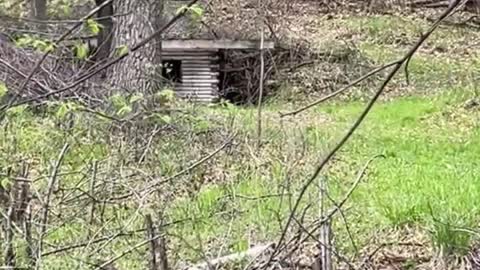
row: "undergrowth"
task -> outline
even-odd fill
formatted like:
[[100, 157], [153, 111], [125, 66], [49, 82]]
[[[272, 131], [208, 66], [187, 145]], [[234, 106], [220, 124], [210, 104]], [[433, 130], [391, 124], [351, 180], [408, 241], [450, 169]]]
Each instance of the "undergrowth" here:
[[[170, 259], [174, 265], [247, 249], [252, 245], [275, 240], [282, 228], [301, 187], [312, 173], [318, 162], [352, 123], [364, 106], [362, 99], [327, 103], [297, 116], [281, 119], [278, 113], [294, 108], [283, 97], [269, 101], [264, 108], [262, 143], [260, 149], [256, 149], [256, 109], [248, 107], [237, 107], [227, 104], [200, 106], [179, 102], [167, 95], [166, 110], [136, 114], [136, 105], [143, 97], [115, 97], [112, 102], [113, 109], [100, 114], [86, 110], [78, 104], [52, 104], [42, 115], [21, 107], [10, 110], [2, 125], [0, 140], [0, 164], [3, 189], [11, 185], [11, 176], [27, 165], [35, 190], [42, 194], [45, 190], [59, 152], [65, 143], [71, 145], [60, 170], [58, 208], [52, 220], [54, 227], [47, 236], [47, 250], [89, 240], [93, 236], [123, 232], [131, 237], [113, 237], [108, 247], [93, 243], [65, 254], [61, 252], [44, 258], [46, 269], [85, 268], [125, 250], [145, 238], [143, 216], [152, 213], [165, 224]], [[391, 88], [415, 89], [417, 94], [383, 101], [376, 106], [352, 139], [323, 172], [321, 179], [327, 179], [330, 197], [337, 200], [349, 189], [357, 173], [369, 158], [381, 154], [386, 157], [373, 162], [365, 178], [344, 207], [345, 220], [336, 216], [334, 221], [335, 243], [340, 252], [354, 256], [357, 247], [365, 248], [388, 231], [413, 228], [431, 241], [426, 244], [445, 255], [465, 254], [478, 239], [480, 188], [477, 182], [480, 175], [480, 106], [466, 106], [479, 97], [477, 86], [478, 56], [452, 57], [451, 52], [457, 47], [451, 46], [447, 38], [462, 39], [465, 35], [446, 29], [436, 34], [428, 47], [443, 46], [445, 51], [434, 54], [423, 50], [410, 65], [411, 85], [406, 85], [402, 77], [398, 77]], [[375, 63], [381, 63], [400, 55], [405, 45], [399, 44], [398, 39], [413, 37], [425, 28], [417, 21], [403, 20], [401, 29], [389, 30], [400, 23], [389, 17], [373, 17], [368, 19], [344, 18], [328, 22], [357, 33], [359, 51]], [[89, 190], [89, 182], [95, 165], [100, 183], [98, 200], [122, 195], [157, 180], [173, 176], [220, 146], [232, 134], [236, 134], [231, 144], [205, 163], [157, 188], [153, 196], [146, 199], [136, 197], [113, 205], [104, 204], [102, 213], [96, 216], [92, 226], [87, 223], [89, 202], [83, 194]], [[145, 266], [146, 247], [142, 247], [118, 260], [117, 269], [141, 269]], [[301, 204], [301, 208], [309, 207], [304, 222], [314, 221], [318, 216], [318, 189], [313, 186]], [[362, 98], [366, 98], [372, 89], [358, 88]], [[21, 250], [25, 243], [19, 240], [16, 247]], [[80, 200], [70, 194], [80, 191]], [[104, 117], [113, 113], [114, 119]], [[65, 202], [74, 202], [62, 207]]]

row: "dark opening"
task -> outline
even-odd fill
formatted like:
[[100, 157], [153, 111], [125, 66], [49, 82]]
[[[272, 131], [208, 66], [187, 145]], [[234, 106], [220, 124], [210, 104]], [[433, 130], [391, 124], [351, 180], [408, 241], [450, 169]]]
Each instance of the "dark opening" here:
[[[259, 51], [245, 50], [220, 50], [220, 83], [219, 88], [220, 96], [225, 99], [236, 105], [249, 104], [253, 104], [257, 101], [259, 94], [259, 88], [260, 74], [259, 70], [260, 64]], [[265, 72], [264, 83], [274, 70], [268, 68], [271, 63], [265, 62], [265, 70], [270, 72]], [[264, 84], [264, 95], [269, 92], [267, 86]], [[270, 59], [266, 58], [267, 61]]]
[[182, 66], [181, 60], [163, 60], [162, 63], [162, 76], [164, 79], [174, 83], [181, 83], [182, 79], [181, 64]]

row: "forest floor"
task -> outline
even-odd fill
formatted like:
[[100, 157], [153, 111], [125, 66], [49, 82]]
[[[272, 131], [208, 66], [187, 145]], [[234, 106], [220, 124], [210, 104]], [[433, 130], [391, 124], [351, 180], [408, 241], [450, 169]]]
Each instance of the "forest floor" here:
[[[245, 250], [252, 246], [277, 240], [300, 189], [313, 172], [319, 161], [356, 119], [374, 88], [375, 81], [353, 89], [339, 100], [327, 102], [296, 116], [281, 118], [279, 114], [300, 107], [317, 95], [302, 96], [302, 89], [285, 87], [283, 93], [268, 99], [263, 109], [261, 147], [257, 148], [257, 112], [255, 107], [240, 107], [223, 103], [203, 107], [172, 100], [168, 105], [179, 110], [167, 115], [155, 115], [167, 128], [141, 142], [140, 150], [131, 143], [130, 134], [112, 130], [108, 118], [56, 104], [43, 116], [18, 108], [10, 112], [0, 140], [1, 165], [14, 171], [27, 161], [36, 190], [44, 191], [55, 160], [64, 143], [70, 144], [62, 166], [51, 229], [47, 238], [46, 252], [80, 242], [92, 241], [81, 247], [50, 253], [43, 258], [45, 269], [87, 269], [94, 263], [119, 254], [146, 238], [144, 233], [134, 233], [144, 227], [143, 214], [162, 212], [171, 264], [175, 269], [184, 264]], [[480, 80], [479, 30], [449, 26], [441, 28], [410, 63], [410, 85], [401, 73], [390, 85], [386, 97], [378, 103], [351, 139], [321, 174], [319, 181], [326, 179], [330, 197], [338, 201], [351, 186], [357, 174], [368, 160], [377, 155], [385, 155], [371, 163], [364, 179], [343, 207], [343, 213], [333, 218], [334, 245], [338, 253], [358, 264], [370, 255], [371, 269], [459, 269], [465, 266], [479, 239], [480, 205]], [[388, 15], [360, 16], [346, 15], [338, 18], [317, 21], [319, 47], [331, 46], [339, 40], [351, 40], [358, 56], [370, 65], [378, 65], [397, 59], [430, 24], [424, 18]], [[98, 164], [98, 178], [108, 183], [97, 188], [98, 196], [114, 196], [149, 183], [155, 179], [174, 175], [221, 146], [230, 134], [236, 134], [231, 144], [204, 163], [173, 179], [159, 189], [157, 197], [145, 200], [138, 198], [106, 206], [94, 217], [98, 223], [88, 226], [90, 202], [81, 194], [88, 189], [92, 163]], [[306, 225], [319, 217], [319, 189], [315, 184], [300, 203], [306, 214], [303, 220]], [[120, 257], [115, 263], [117, 269], [145, 269], [146, 246]], [[131, 237], [112, 237], [107, 242], [90, 240], [121, 232]], [[312, 240], [301, 252], [311, 258], [316, 251]], [[75, 125], [69, 126], [62, 124], [71, 112], [75, 112]], [[379, 246], [386, 247], [372, 255]]]

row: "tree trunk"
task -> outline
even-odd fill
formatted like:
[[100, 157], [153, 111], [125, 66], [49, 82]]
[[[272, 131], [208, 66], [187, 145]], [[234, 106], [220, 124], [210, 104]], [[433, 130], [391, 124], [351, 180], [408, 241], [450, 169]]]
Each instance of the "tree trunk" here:
[[31, 18], [37, 20], [42, 21], [47, 19], [47, 5], [46, 0], [30, 0], [31, 9], [31, 13], [30, 14]]
[[[116, 19], [114, 32], [113, 45], [117, 49], [123, 46], [131, 47], [158, 29], [162, 22], [163, 4], [164, 0], [123, 0], [114, 2], [114, 10], [116, 14], [123, 14]], [[125, 59], [120, 63], [112, 67], [110, 78], [114, 91], [121, 91], [150, 93], [156, 89], [157, 85], [155, 82], [159, 80], [158, 71], [161, 70], [161, 48], [160, 37], [157, 40], [148, 44]]]
[[[110, 54], [112, 46], [113, 38], [113, 20], [112, 16], [114, 15], [113, 9], [113, 5], [109, 4], [101, 9], [97, 14], [98, 21], [102, 26], [98, 34], [97, 39], [97, 46], [96, 50], [92, 59], [95, 62], [104, 60], [108, 58]], [[100, 6], [107, 0], [96, 0], [96, 5]]]
[[[30, 0], [30, 15], [31, 19], [33, 19], [37, 21], [43, 21], [47, 20], [47, 0]], [[45, 24], [40, 23], [35, 25], [35, 29], [42, 31], [46, 30], [46, 24]]]

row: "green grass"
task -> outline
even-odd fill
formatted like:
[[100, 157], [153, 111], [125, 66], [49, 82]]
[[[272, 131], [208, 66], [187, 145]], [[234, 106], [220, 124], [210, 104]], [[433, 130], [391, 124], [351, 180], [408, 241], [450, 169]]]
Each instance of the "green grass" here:
[[[99, 179], [113, 181], [105, 186], [103, 197], [140, 187], [152, 180], [141, 175], [131, 179], [123, 177], [137, 171], [156, 177], [172, 176], [219, 146], [230, 132], [238, 133], [233, 145], [205, 164], [162, 187], [158, 196], [144, 202], [134, 200], [105, 209], [106, 224], [86, 225], [89, 204], [84, 202], [61, 212], [72, 219], [47, 237], [50, 244], [64, 245], [78, 241], [85, 241], [89, 233], [107, 234], [130, 221], [122, 230], [129, 231], [143, 228], [143, 214], [155, 215], [165, 207], [166, 222], [181, 221], [166, 228], [172, 263], [201, 260], [204, 255], [214, 257], [219, 254], [245, 250], [252, 245], [277, 239], [293, 202], [318, 163], [346, 131], [366, 105], [360, 99], [327, 103], [292, 118], [280, 119], [279, 113], [297, 107], [275, 98], [264, 107], [262, 149], [256, 150], [256, 108], [227, 105], [202, 106], [178, 105], [183, 113], [169, 115], [168, 122], [175, 127], [174, 131], [167, 131], [153, 141], [145, 163], [140, 164], [133, 158], [139, 154], [131, 137], [122, 131], [112, 130], [109, 121], [75, 111], [78, 118], [73, 130], [58, 125], [65, 119], [54, 112], [41, 117], [24, 110], [8, 117], [0, 137], [0, 167], [18, 171], [24, 162], [30, 164], [31, 177], [48, 176], [63, 144], [69, 142], [70, 148], [61, 171], [82, 171], [82, 174], [62, 176], [59, 183], [66, 190], [88, 190], [92, 161], [99, 161]], [[328, 180], [331, 196], [338, 201], [350, 187], [357, 173], [371, 157], [381, 154], [386, 156], [372, 163], [365, 178], [345, 206], [345, 214], [358, 247], [370, 245], [373, 238], [387, 236], [387, 232], [413, 228], [430, 240], [429, 244], [447, 254], [463, 254], [478, 238], [470, 229], [476, 230], [480, 221], [480, 127], [480, 108], [466, 109], [461, 106], [469, 99], [479, 97], [478, 83], [479, 55], [467, 48], [469, 55], [455, 54], [454, 40], [465, 46], [475, 40], [477, 33], [441, 28], [425, 48], [444, 47], [448, 51], [438, 54], [422, 51], [411, 62], [410, 69], [412, 84], [408, 87], [400, 75], [389, 88], [399, 91], [412, 87], [416, 94], [382, 101], [375, 107], [351, 139], [321, 174]], [[359, 54], [377, 65], [397, 58], [420, 32], [426, 29], [425, 21], [380, 16], [368, 18], [347, 17], [330, 21], [324, 28], [333, 26], [357, 33]], [[143, 232], [128, 238], [120, 238], [101, 252], [95, 252], [96, 245], [67, 255], [52, 256], [45, 259], [46, 269], [89, 268], [82, 261], [90, 258], [71, 258], [91, 252], [94, 260], [108, 258], [145, 239]], [[334, 225], [337, 247], [349, 256], [354, 251], [342, 219], [335, 217]], [[146, 248], [142, 248], [118, 261], [119, 269], [140, 269], [144, 267]], [[318, 189], [312, 186], [301, 203], [301, 208], [311, 205], [304, 220], [308, 223], [318, 217]], [[45, 192], [48, 178], [44, 177], [34, 184], [40, 193]], [[3, 185], [8, 186], [6, 179], [1, 179]], [[406, 37], [406, 44], [398, 42]]]
[[[471, 235], [455, 228], [475, 228], [479, 221], [480, 187], [477, 183], [480, 173], [477, 161], [480, 157], [480, 130], [478, 126], [480, 115], [479, 111], [467, 111], [459, 105], [473, 95], [466, 88], [462, 94], [458, 92], [426, 97], [409, 97], [378, 104], [332, 165], [324, 173], [331, 181], [331, 192], [338, 198], [348, 189], [354, 174], [368, 158], [378, 154], [385, 154], [386, 158], [374, 162], [366, 180], [356, 192], [347, 205], [352, 208], [349, 217], [359, 241], [365, 244], [370, 235], [374, 235], [381, 228], [400, 228], [407, 226], [422, 228], [432, 239], [432, 243], [450, 252], [463, 252], [469, 246]], [[348, 103], [330, 104], [298, 117], [296, 128], [304, 129], [306, 136], [296, 136], [293, 130], [284, 131], [273, 121], [265, 123], [265, 138], [273, 138], [260, 155], [267, 160], [268, 168], [250, 168], [252, 161], [243, 163], [246, 169], [238, 168], [241, 179], [225, 184], [227, 188], [208, 187], [193, 200], [204, 213], [212, 213], [212, 202], [218, 202], [234, 193], [250, 197], [260, 197], [281, 192], [279, 186], [283, 183], [287, 172], [286, 163], [273, 158], [274, 153], [294, 153], [294, 148], [300, 146], [302, 140], [306, 138], [307, 152], [305, 163], [297, 168], [293, 175], [292, 183], [294, 194], [312, 172], [314, 163], [334, 141], [334, 137], [341, 135], [363, 108], [363, 103]], [[232, 220], [216, 219], [196, 231], [205, 237], [214, 239], [228, 228], [221, 225], [230, 221], [233, 244], [250, 240], [245, 234], [253, 227], [260, 240], [272, 239], [278, 234], [279, 226], [276, 222], [274, 212], [286, 215], [285, 204], [281, 204], [279, 198], [251, 201], [238, 199], [227, 207], [240, 211]], [[248, 109], [234, 109], [241, 120], [240, 129], [248, 133], [252, 132], [254, 110]], [[314, 114], [327, 114], [331, 122], [323, 124], [307, 123]], [[269, 110], [276, 107], [266, 108], [266, 116], [276, 113]], [[264, 152], [269, 152], [272, 156], [264, 157]], [[345, 233], [340, 223], [339, 232]], [[347, 243], [343, 248], [350, 249]], [[209, 112], [217, 114], [218, 110]]]
[[[288, 215], [291, 201], [297, 197], [299, 189], [311, 175], [316, 164], [337, 141], [364, 108], [363, 101], [327, 103], [293, 118], [279, 119], [278, 112], [288, 108], [277, 103], [266, 105], [264, 112], [263, 145], [260, 151], [256, 151], [256, 108], [248, 108], [215, 106], [196, 108], [186, 120], [179, 116], [179, 132], [167, 134], [153, 142], [151, 153], [146, 164], [138, 165], [132, 160], [135, 150], [118, 134], [109, 145], [103, 122], [84, 116], [90, 121], [80, 121], [74, 129], [68, 133], [55, 125], [56, 117], [41, 117], [28, 114], [9, 118], [8, 132], [3, 134], [1, 141], [3, 166], [17, 166], [21, 160], [30, 159], [35, 176], [51, 173], [51, 165], [65, 141], [72, 145], [61, 171], [83, 170], [88, 175], [92, 160], [99, 160], [103, 179], [118, 177], [116, 181], [131, 188], [140, 187], [147, 179], [141, 177], [133, 179], [121, 178], [134, 167], [154, 175], [167, 176], [174, 174], [220, 145], [226, 133], [236, 130], [238, 134], [233, 148], [162, 188], [162, 199], [147, 202], [137, 211], [138, 202], [127, 203], [120, 207], [113, 206], [106, 209], [106, 216], [119, 219], [103, 228], [95, 227], [92, 231], [107, 232], [130, 220], [124, 231], [135, 230], [143, 226], [142, 215], [168, 205], [165, 214], [167, 221], [186, 220], [167, 228], [172, 261], [200, 261], [204, 253], [209, 256], [244, 250], [251, 245], [276, 239]], [[431, 240], [431, 245], [450, 253], [464, 253], [476, 238], [474, 234], [466, 232], [465, 228], [477, 228], [480, 215], [479, 161], [480, 157], [480, 111], [478, 107], [468, 110], [461, 105], [477, 95], [475, 89], [460, 88], [429, 96], [412, 96], [379, 102], [351, 139], [321, 175], [328, 178], [331, 196], [338, 200], [349, 189], [356, 174], [366, 161], [375, 155], [384, 154], [387, 158], [374, 160], [367, 176], [348, 202], [346, 215], [356, 242], [361, 247], [368, 245], [372, 237], [390, 229], [415, 228]], [[85, 223], [89, 213], [83, 210], [89, 204], [84, 202], [65, 213], [72, 221], [48, 235], [48, 242], [62, 246], [84, 238], [91, 229]], [[318, 190], [313, 186], [302, 201], [301, 208], [312, 204], [306, 216], [306, 223], [318, 216]], [[339, 248], [348, 254], [353, 250], [341, 219], [336, 218], [334, 224]], [[74, 188], [88, 189], [88, 180], [81, 174], [61, 177], [61, 186], [67, 190]], [[109, 257], [112, 252], [120, 252], [143, 239], [143, 234], [138, 234], [128, 242], [120, 240], [104, 251], [102, 256]], [[144, 248], [120, 260], [119, 265], [124, 268], [139, 267], [146, 252]], [[48, 182], [45, 178], [35, 184], [42, 193]], [[45, 263], [49, 265], [58, 265], [58, 257], [49, 257]], [[62, 264], [80, 266], [78, 261], [65, 259]], [[121, 194], [122, 186], [106, 186]], [[234, 127], [228, 124], [235, 115]], [[191, 130], [184, 134], [183, 129]]]

